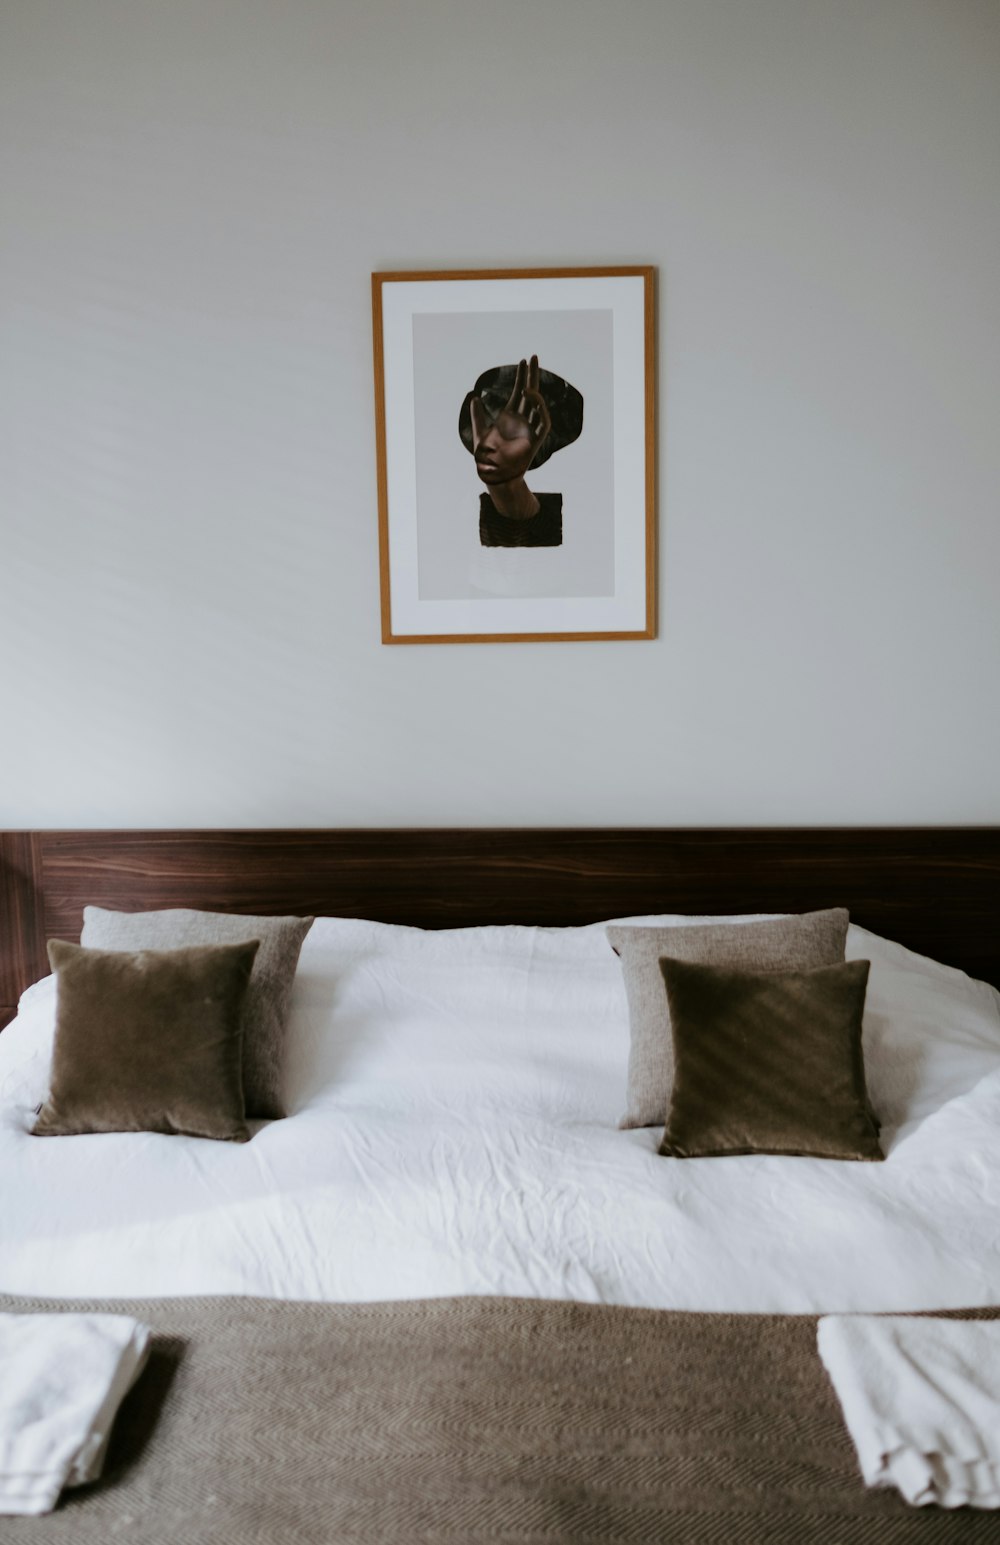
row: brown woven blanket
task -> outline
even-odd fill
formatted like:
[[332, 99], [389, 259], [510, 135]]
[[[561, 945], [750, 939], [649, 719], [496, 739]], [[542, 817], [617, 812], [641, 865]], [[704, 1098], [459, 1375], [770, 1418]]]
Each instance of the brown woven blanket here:
[[690, 1314], [540, 1301], [478, 1298], [345, 1306], [219, 1298], [72, 1304], [0, 1297], [0, 1311], [96, 1307], [136, 1315], [157, 1330], [151, 1362], [120, 1412], [102, 1480], [88, 1488], [66, 1492], [56, 1512], [43, 1519], [0, 1518], [1, 1545], [273, 1545], [418, 1545], [422, 1542], [675, 1542], [679, 1545], [834, 1545], [1000, 1541], [1000, 1513], [908, 1508], [895, 1494], [866, 1492], [830, 1385], [815, 1350], [815, 1318]]

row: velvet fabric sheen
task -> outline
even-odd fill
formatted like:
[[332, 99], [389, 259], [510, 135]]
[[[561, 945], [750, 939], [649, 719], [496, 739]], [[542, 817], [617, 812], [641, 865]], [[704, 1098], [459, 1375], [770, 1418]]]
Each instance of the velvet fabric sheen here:
[[41, 1136], [107, 1132], [149, 1131], [237, 1141], [248, 1140], [241, 1075], [241, 1012], [258, 944], [253, 940], [232, 946], [187, 948], [173, 951], [104, 952], [54, 940], [48, 944], [49, 959], [57, 980], [57, 1015], [49, 1094], [32, 1131]]
[[838, 908], [763, 920], [663, 926], [609, 926], [606, 935], [621, 961], [629, 1009], [630, 1033], [627, 1108], [618, 1125], [624, 1129], [665, 1124], [673, 1077], [673, 1056], [668, 999], [659, 962], [665, 956], [747, 971], [805, 970], [844, 961], [849, 915], [846, 909]]
[[881, 1160], [877, 1123], [866, 1090], [861, 1039], [869, 961], [861, 960], [807, 971], [764, 974], [730, 970], [666, 958], [660, 962], [669, 1001], [676, 1067], [671, 1102], [660, 1154], [683, 1158], [759, 1153], [859, 1160]]
[[284, 1093], [285, 1047], [292, 989], [302, 944], [312, 924], [313, 917], [284, 916], [268, 917], [208, 912], [183, 908], [127, 913], [86, 906], [81, 944], [105, 950], [171, 950], [193, 946], [221, 946], [257, 939], [260, 944], [243, 1007], [242, 1073], [246, 1112], [249, 1117], [278, 1118], [288, 1114]]

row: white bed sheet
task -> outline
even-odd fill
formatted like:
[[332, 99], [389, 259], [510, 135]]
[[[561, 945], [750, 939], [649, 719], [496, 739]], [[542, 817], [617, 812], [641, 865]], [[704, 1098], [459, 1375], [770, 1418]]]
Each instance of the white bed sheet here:
[[865, 1018], [865, 1065], [888, 1156], [882, 1165], [754, 1156], [680, 1161], [658, 1157], [659, 1130], [620, 1131], [628, 1047], [627, 1009], [619, 966], [600, 925], [579, 929], [495, 928], [425, 932], [358, 921], [318, 920], [305, 945], [295, 986], [289, 1068], [295, 1115], [259, 1125], [244, 1146], [153, 1134], [36, 1138], [28, 1135], [35, 1108], [45, 1095], [54, 1023], [54, 983], [50, 977], [25, 993], [18, 1017], [0, 1037], [0, 1291], [61, 1297], [233, 1294], [334, 1301], [367, 1301], [460, 1294], [500, 1294], [701, 1310], [812, 1312], [900, 1310], [1000, 1304], [1000, 1003], [994, 989], [851, 926], [847, 956], [873, 960]]

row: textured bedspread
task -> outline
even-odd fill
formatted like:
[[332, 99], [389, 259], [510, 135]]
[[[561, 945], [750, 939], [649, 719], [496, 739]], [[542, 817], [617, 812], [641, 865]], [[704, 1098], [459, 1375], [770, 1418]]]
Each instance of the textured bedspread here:
[[[45, 1519], [0, 1519], [2, 1545], [104, 1545], [119, 1537], [133, 1545], [316, 1545], [496, 1541], [676, 1542], [680, 1545], [792, 1545], [999, 1540], [1000, 1514], [909, 1509], [892, 1494], [865, 1492], [834, 1394], [815, 1351], [815, 1318], [692, 1314], [562, 1302], [476, 1297], [342, 1306], [221, 1298], [73, 1304], [136, 1314], [157, 1330], [151, 1362], [121, 1411], [102, 1481], [73, 1494]], [[67, 1303], [0, 1297], [0, 1310], [66, 1309]]]

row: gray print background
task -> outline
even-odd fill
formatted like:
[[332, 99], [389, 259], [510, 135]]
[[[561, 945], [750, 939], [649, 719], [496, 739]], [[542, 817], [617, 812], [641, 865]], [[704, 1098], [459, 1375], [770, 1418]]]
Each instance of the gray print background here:
[[[609, 309], [453, 314], [419, 313], [413, 317], [418, 593], [421, 600], [464, 599], [510, 596], [596, 597], [614, 594], [613, 434], [613, 312]], [[558, 548], [485, 553], [479, 542], [479, 495], [485, 490], [457, 430], [462, 401], [484, 369], [538, 355], [540, 366], [570, 381], [584, 397], [584, 426], [580, 438], [525, 476], [532, 493], [563, 493], [563, 545]]]

